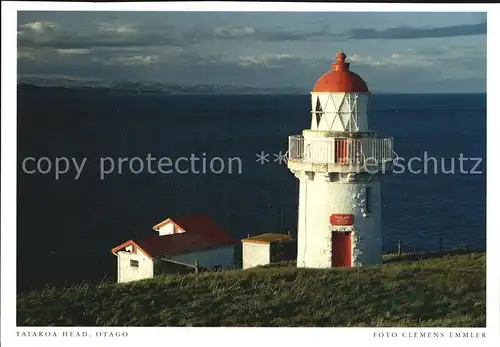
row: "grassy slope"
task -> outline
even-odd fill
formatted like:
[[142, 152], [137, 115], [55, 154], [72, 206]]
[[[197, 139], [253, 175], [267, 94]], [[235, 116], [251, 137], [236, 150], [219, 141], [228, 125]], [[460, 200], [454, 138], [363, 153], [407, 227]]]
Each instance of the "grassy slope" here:
[[292, 264], [281, 264], [264, 268], [169, 276], [127, 284], [84, 285], [67, 288], [48, 288], [43, 291], [18, 294], [17, 300], [18, 312], [17, 319], [18, 325], [33, 326], [59, 325], [96, 326], [437, 326], [441, 327], [476, 326], [485, 326], [486, 294], [485, 253], [473, 253], [413, 261], [390, 259], [382, 266], [364, 268], [316, 270], [295, 268]]

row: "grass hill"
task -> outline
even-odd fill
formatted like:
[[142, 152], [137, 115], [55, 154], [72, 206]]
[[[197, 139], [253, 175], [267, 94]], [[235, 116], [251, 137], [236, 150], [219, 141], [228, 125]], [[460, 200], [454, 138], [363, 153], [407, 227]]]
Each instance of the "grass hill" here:
[[486, 294], [485, 253], [449, 254], [442, 257], [430, 255], [417, 258], [388, 256], [382, 266], [347, 269], [297, 269], [291, 262], [245, 270], [233, 270], [182, 275], [173, 275], [124, 284], [103, 283], [99, 285], [84, 284], [65, 288], [53, 288], [17, 294], [17, 325], [22, 326], [274, 326], [337, 326], [482, 327], [486, 326]]

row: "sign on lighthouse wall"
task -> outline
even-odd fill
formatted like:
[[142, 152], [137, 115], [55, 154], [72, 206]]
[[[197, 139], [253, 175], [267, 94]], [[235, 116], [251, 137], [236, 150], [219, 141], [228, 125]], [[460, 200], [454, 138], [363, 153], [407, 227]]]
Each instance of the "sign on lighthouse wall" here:
[[332, 214], [330, 217], [330, 223], [334, 226], [349, 226], [354, 224], [354, 216], [351, 214]]

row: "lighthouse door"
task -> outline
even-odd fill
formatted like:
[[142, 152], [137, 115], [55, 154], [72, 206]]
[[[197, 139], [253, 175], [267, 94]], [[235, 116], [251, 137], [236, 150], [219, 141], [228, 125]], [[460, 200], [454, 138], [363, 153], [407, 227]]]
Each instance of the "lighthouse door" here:
[[335, 139], [335, 163], [340, 164], [347, 164], [348, 160], [348, 141], [345, 139]]
[[351, 235], [352, 232], [343, 232], [334, 231], [332, 234], [332, 267], [352, 267], [352, 258]]

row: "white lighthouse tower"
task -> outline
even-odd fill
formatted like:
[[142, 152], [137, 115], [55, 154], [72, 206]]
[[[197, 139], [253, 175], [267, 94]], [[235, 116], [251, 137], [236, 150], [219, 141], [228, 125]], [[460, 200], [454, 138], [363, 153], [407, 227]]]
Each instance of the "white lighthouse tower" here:
[[366, 83], [359, 75], [350, 71], [345, 53], [339, 52], [332, 69], [318, 80], [311, 94], [312, 108], [310, 129], [303, 130], [302, 135], [289, 136], [288, 167], [299, 180], [299, 207], [298, 212], [297, 267], [320, 268], [363, 266], [379, 264], [382, 260], [381, 198], [380, 177], [389, 172], [393, 158], [393, 138], [379, 138], [370, 128], [368, 113], [370, 93]]

